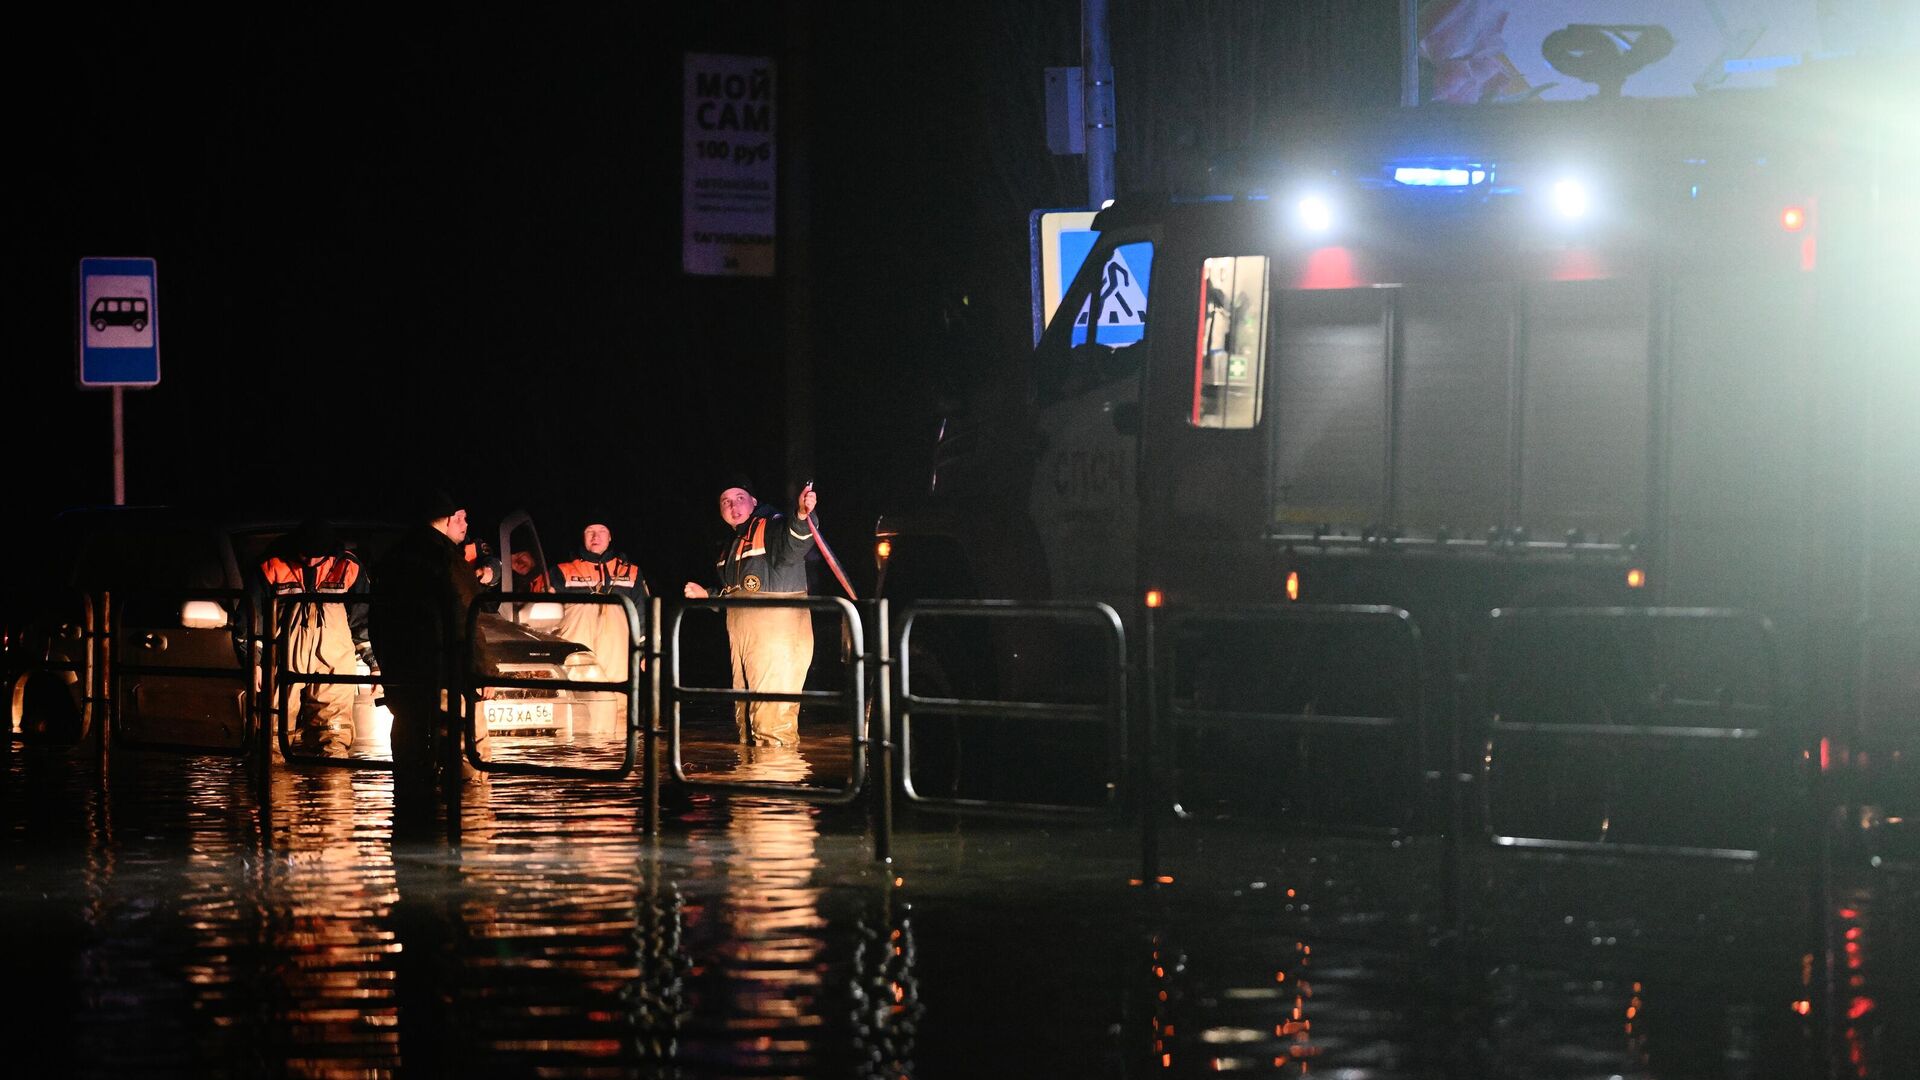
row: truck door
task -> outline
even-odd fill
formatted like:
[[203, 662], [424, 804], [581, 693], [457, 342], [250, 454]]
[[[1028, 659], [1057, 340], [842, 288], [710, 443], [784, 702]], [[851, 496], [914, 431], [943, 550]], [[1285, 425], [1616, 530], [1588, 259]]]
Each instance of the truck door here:
[[1265, 499], [1264, 436], [1269, 330], [1268, 257], [1228, 245], [1215, 250], [1182, 249], [1162, 257], [1160, 310], [1164, 324], [1142, 412], [1140, 527], [1143, 574], [1138, 584], [1194, 599], [1211, 592], [1218, 598], [1257, 599], [1243, 592], [1249, 582], [1241, 557], [1257, 558]]
[[1066, 294], [1036, 356], [1036, 386], [1042, 442], [1030, 491], [1030, 512], [1047, 562], [1052, 597], [1114, 600], [1132, 595], [1135, 583], [1134, 560], [1138, 523], [1135, 477], [1138, 434], [1139, 375], [1148, 347], [1148, 297], [1153, 275], [1154, 243], [1145, 233], [1121, 233], [1101, 237]]
[[[502, 519], [498, 533], [498, 547], [501, 559], [501, 592], [550, 592], [550, 569], [534, 522], [526, 511], [516, 511]], [[501, 615], [511, 620], [515, 618], [511, 605], [502, 605]]]

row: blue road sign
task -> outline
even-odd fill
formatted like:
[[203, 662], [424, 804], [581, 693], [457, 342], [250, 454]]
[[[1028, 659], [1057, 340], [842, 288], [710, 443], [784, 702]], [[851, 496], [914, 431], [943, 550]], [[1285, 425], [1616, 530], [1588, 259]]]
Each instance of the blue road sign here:
[[152, 258], [82, 258], [79, 271], [79, 342], [77, 381], [81, 387], [152, 387], [160, 382], [157, 318], [156, 265]]
[[[1037, 210], [1030, 213], [1030, 234], [1033, 335], [1036, 345], [1100, 234], [1090, 226], [1098, 212], [1090, 210]], [[1101, 289], [1102, 313], [1099, 340], [1108, 345], [1128, 344], [1143, 339], [1146, 295], [1151, 274], [1152, 244], [1143, 242], [1123, 246], [1115, 251], [1104, 270]], [[1083, 303], [1076, 317], [1072, 340], [1074, 344], [1085, 343], [1090, 304]]]

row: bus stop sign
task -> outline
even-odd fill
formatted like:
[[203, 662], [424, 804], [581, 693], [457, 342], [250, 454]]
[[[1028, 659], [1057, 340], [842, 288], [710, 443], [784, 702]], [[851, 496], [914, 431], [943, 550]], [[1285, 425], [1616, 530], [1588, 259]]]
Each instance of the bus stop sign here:
[[152, 258], [82, 258], [79, 271], [79, 344], [77, 381], [82, 388], [151, 387], [160, 382], [157, 318], [156, 265]]

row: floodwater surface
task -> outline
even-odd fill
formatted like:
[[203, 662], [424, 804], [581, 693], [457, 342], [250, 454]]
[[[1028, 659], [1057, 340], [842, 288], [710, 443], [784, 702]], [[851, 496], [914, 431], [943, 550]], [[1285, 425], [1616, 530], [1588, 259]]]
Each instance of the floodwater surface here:
[[[639, 781], [499, 776], [466, 792], [458, 845], [393, 827], [392, 777], [384, 772], [278, 767], [262, 809], [259, 785], [240, 761], [116, 749], [105, 773], [90, 752], [15, 747], [0, 792], [9, 1045], [40, 1075], [467, 1075], [958, 1077], [1173, 1077], [1238, 1073], [1352, 1078], [1919, 1077], [1920, 894], [1912, 870], [1841, 856], [1823, 885], [1816, 858], [1748, 863], [1527, 853], [1462, 840], [1295, 836], [1252, 821], [1194, 814], [1168, 822], [1149, 873], [1137, 827], [899, 809], [892, 866], [875, 863], [866, 803], [844, 808], [667, 786], [662, 835], [647, 837]], [[713, 731], [686, 751], [692, 776], [831, 785], [845, 781], [849, 751], [826, 738], [795, 751], [737, 748]], [[501, 743], [501, 759], [603, 764], [618, 754], [603, 742], [557, 747]]]

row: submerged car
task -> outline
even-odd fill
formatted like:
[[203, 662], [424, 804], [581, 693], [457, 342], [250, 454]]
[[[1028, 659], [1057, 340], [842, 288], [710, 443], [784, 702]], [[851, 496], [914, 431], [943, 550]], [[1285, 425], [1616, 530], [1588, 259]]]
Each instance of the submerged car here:
[[[170, 508], [103, 508], [66, 512], [44, 533], [38, 575], [0, 600], [0, 687], [4, 687], [12, 732], [59, 742], [84, 737], [111, 712], [117, 740], [240, 750], [255, 718], [272, 715], [270, 698], [290, 677], [262, 669], [272, 655], [247, 626], [260, 563], [298, 523], [279, 519], [222, 519]], [[552, 690], [484, 687], [479, 691], [481, 718], [491, 734], [567, 737], [606, 722], [613, 706], [607, 695], [576, 695], [568, 682], [599, 679], [601, 669], [588, 647], [484, 611], [478, 621], [479, 671], [490, 676], [554, 681]], [[365, 566], [373, 564], [404, 527], [390, 523], [337, 522], [334, 529]], [[355, 695], [355, 745], [386, 744], [391, 719], [371, 681]]]

